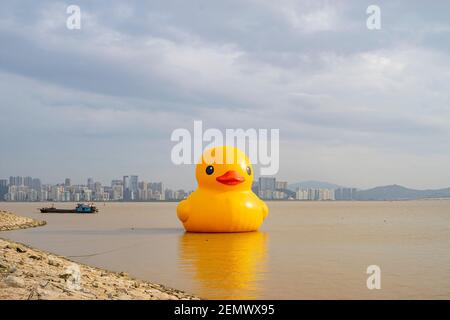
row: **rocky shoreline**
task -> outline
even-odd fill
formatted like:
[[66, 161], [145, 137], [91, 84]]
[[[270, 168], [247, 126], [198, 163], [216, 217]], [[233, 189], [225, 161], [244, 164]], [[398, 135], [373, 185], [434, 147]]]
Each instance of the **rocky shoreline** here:
[[[133, 299], [144, 300], [190, 300], [199, 298], [177, 290], [133, 278], [123, 272], [117, 273], [73, 262], [66, 258], [49, 253], [21, 244], [0, 238], [0, 299], [10, 299], [14, 300], [25, 299], [78, 299], [127, 300]], [[4, 211], [0, 211], [0, 231], [40, 226], [46, 222], [23, 217]]]
[[46, 225], [46, 222], [32, 219], [27, 217], [18, 216], [13, 213], [5, 211], [0, 211], [0, 231], [6, 231], [18, 229], [22, 229], [40, 226]]

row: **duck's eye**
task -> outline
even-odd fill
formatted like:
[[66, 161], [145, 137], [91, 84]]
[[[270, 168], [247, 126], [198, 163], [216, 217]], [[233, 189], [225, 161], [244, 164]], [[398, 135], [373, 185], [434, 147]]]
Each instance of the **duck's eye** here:
[[251, 176], [251, 170], [250, 166], [247, 166], [246, 170], [249, 176], [250, 174]]
[[214, 172], [214, 167], [210, 165], [211, 166], [207, 166], [206, 170], [206, 174], [209, 175], [213, 174]]

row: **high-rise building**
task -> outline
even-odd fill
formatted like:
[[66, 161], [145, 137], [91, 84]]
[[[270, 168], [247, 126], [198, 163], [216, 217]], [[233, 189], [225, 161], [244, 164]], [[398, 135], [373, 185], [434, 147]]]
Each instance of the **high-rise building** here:
[[39, 190], [41, 191], [37, 191], [38, 195], [38, 200], [41, 201], [47, 201], [48, 199], [48, 191], [43, 189]]
[[175, 193], [174, 191], [170, 189], [166, 189], [165, 192], [165, 199], [168, 200], [174, 200], [175, 198]]
[[103, 201], [104, 199], [104, 190], [100, 182], [95, 182], [92, 190], [94, 194], [94, 199], [99, 201]]
[[92, 201], [92, 190], [90, 189], [83, 189], [81, 195], [81, 200], [89, 202]]
[[136, 175], [131, 175], [130, 178], [130, 188], [133, 193], [137, 193], [138, 189], [138, 176]]
[[28, 176], [26, 177], [24, 177], [23, 180], [23, 185], [29, 187], [33, 186], [32, 185], [32, 179], [33, 181], [32, 177]]
[[54, 201], [62, 201], [63, 197], [63, 187], [59, 186], [51, 186], [49, 197], [49, 200]]
[[335, 190], [335, 199], [338, 200], [355, 200], [357, 191], [356, 188], [339, 188]]
[[276, 189], [276, 179], [273, 177], [260, 177], [259, 180], [259, 190], [262, 191], [275, 191]]
[[149, 183], [152, 196], [152, 199], [157, 200], [163, 200], [165, 199], [165, 195], [163, 183], [161, 182], [160, 182]]
[[115, 201], [123, 200], [123, 185], [121, 184], [114, 184], [112, 187], [112, 200], [117, 200]]
[[276, 179], [273, 177], [260, 177], [258, 183], [259, 184], [258, 189], [259, 194], [258, 192], [259, 197], [263, 198], [264, 199], [273, 199], [273, 196], [276, 189]]
[[0, 179], [0, 201], [1, 201], [5, 200], [5, 196], [8, 192], [8, 180], [6, 179]]
[[88, 178], [87, 183], [87, 187], [91, 190], [93, 190], [94, 184], [94, 180], [91, 176], [91, 178]]
[[150, 183], [150, 188], [154, 193], [158, 192], [159, 193], [163, 193], [163, 183], [161, 182], [153, 182], [155, 183]]
[[288, 183], [285, 181], [276, 181], [276, 186], [274, 187], [278, 190], [284, 190], [288, 189]]
[[32, 180], [32, 184], [31, 188], [37, 191], [39, 191], [41, 188], [41, 182], [39, 178], [35, 178]]
[[175, 197], [177, 200], [181, 200], [186, 198], [188, 197], [188, 193], [183, 190], [184, 189], [180, 189], [175, 192]]
[[14, 186], [19, 186], [23, 185], [23, 177], [19, 176], [12, 176], [9, 178], [10, 182], [9, 185]]
[[70, 178], [66, 178], [64, 184], [65, 187], [67, 187], [71, 186], [71, 179]]
[[133, 195], [132, 191], [130, 187], [130, 177], [128, 176], [123, 176], [123, 199], [124, 201], [128, 201], [133, 200]]
[[122, 184], [124, 188], [125, 189], [129, 189], [129, 176], [123, 176], [123, 184]]
[[111, 187], [116, 186], [114, 185], [119, 185], [123, 186], [123, 181], [121, 180], [112, 180], [111, 183]]
[[335, 194], [334, 189], [318, 189], [310, 188], [308, 189], [298, 189], [296, 193], [296, 199], [299, 200], [322, 201], [327, 200], [335, 200]]
[[318, 189], [318, 195], [317, 200], [323, 201], [326, 200], [335, 200], [335, 194], [333, 189]]
[[146, 182], [142, 181], [141, 180], [138, 184], [138, 197], [137, 195], [138, 200], [145, 201], [150, 199], [148, 189], [148, 185]]
[[69, 191], [64, 191], [62, 194], [62, 201], [69, 202], [71, 199], [71, 195]]
[[304, 189], [297, 189], [296, 194], [296, 199], [299, 200], [308, 200], [308, 190]]

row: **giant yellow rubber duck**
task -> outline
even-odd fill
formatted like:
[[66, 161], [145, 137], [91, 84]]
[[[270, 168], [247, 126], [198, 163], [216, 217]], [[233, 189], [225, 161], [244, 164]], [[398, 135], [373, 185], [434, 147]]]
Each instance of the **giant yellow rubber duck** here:
[[196, 177], [199, 187], [185, 200], [181, 201], [177, 208], [177, 214], [187, 232], [245, 232], [258, 230], [268, 213], [268, 209], [265, 203], [252, 192], [253, 171], [251, 163], [245, 154], [237, 148], [228, 146], [219, 146], [205, 151], [196, 167]]

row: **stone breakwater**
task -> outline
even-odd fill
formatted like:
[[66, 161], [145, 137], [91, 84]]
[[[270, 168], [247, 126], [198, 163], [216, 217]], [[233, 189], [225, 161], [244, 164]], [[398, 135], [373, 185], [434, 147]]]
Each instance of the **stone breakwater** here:
[[[76, 263], [66, 258], [35, 249], [24, 245], [0, 238], [0, 299], [62, 299], [75, 299], [80, 300], [89, 299], [128, 300], [132, 299], [147, 300], [197, 300], [198, 298], [178, 290], [136, 279], [123, 272], [117, 273]], [[22, 217], [2, 211], [0, 215], [0, 230], [9, 230], [28, 227], [32, 227], [45, 224], [44, 222]]]
[[7, 211], [0, 211], [0, 231], [5, 231], [19, 229], [23, 229], [33, 227], [41, 226], [46, 224], [46, 222], [32, 219], [31, 218], [19, 216]]

